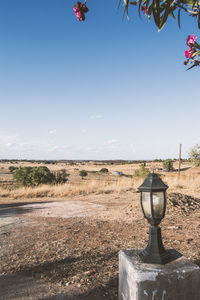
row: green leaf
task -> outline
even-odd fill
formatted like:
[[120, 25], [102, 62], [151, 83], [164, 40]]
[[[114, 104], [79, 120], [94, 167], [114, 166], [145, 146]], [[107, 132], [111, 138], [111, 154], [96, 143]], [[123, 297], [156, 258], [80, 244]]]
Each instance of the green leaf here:
[[195, 41], [192, 45], [196, 48], [200, 50], [200, 45], [196, 42]]
[[200, 30], [200, 10], [198, 13], [198, 27]]
[[161, 18], [161, 21], [159, 31], [162, 30], [162, 29], [166, 23], [168, 17], [171, 12], [171, 11], [168, 7], [163, 14]]
[[199, 57], [200, 53], [200, 50], [195, 51], [197, 52], [193, 52], [192, 57], [193, 57], [198, 55]]
[[192, 6], [196, 4], [196, 0], [182, 0], [180, 1], [179, 2], [179, 3], [186, 4]]
[[180, 28], [181, 27], [180, 24], [180, 15], [181, 9], [179, 7], [178, 14], [178, 27]]
[[141, 9], [143, 2], [143, 0], [139, 0], [138, 11], [140, 17], [141, 14]]
[[[147, 12], [148, 21], [150, 21], [153, 7], [152, 3], [148, 8], [148, 14]], [[149, 0], [148, 3], [150, 2]], [[145, 8], [146, 8], [146, 7], [145, 6]]]
[[119, 0], [118, 5], [118, 9], [119, 9], [121, 4], [121, 0]]
[[187, 71], [197, 66], [199, 64], [194, 63], [193, 65], [186, 70]]
[[158, 0], [154, 0], [152, 4], [153, 4], [153, 8], [152, 8], [154, 19], [156, 26], [160, 29], [161, 20], [160, 19], [160, 8], [159, 10], [160, 1]]
[[174, 11], [170, 12], [170, 16], [175, 19], [177, 18], [175, 16], [173, 12]]

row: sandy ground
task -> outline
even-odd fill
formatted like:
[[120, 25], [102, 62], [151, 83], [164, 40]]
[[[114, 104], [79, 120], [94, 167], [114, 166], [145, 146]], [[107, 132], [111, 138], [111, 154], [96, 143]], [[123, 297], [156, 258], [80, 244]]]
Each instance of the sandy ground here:
[[[24, 230], [29, 233], [40, 224], [46, 225], [45, 218], [51, 218], [55, 221], [57, 217], [62, 223], [62, 219], [75, 218], [82, 218], [97, 217], [106, 214], [108, 207], [115, 207], [118, 202], [119, 197], [114, 197], [112, 203], [105, 201], [105, 197], [98, 196], [100, 197], [93, 196], [92, 199], [93, 203], [88, 201], [83, 197], [79, 197], [74, 201], [62, 201], [64, 200], [53, 202], [48, 199], [38, 202], [38, 199], [33, 200], [29, 202], [22, 201], [21, 203], [14, 201], [7, 202], [5, 199], [0, 206], [0, 239], [1, 245], [5, 242], [7, 238], [12, 237], [18, 228], [18, 233], [21, 234], [21, 230]], [[34, 277], [27, 276], [16, 274], [5, 274], [8, 272], [3, 272], [0, 276], [0, 291], [1, 289], [0, 299], [25, 299], [69, 299], [73, 300], [77, 299], [94, 299], [86, 291], [79, 286], [75, 288], [70, 284], [66, 286], [66, 283], [64, 286], [56, 282], [51, 283]], [[3, 259], [8, 258], [8, 249], [6, 246], [3, 250], [1, 246], [0, 258]], [[94, 203], [100, 201], [101, 204]], [[12, 251], [14, 255], [17, 253]]]
[[25, 205], [20, 207], [24, 211], [28, 210], [29, 212], [28, 213], [30, 217], [34, 216], [43, 217], [57, 217], [61, 218], [80, 217], [86, 217], [94, 215], [100, 210], [102, 210], [106, 208], [102, 205], [96, 204], [90, 202], [72, 201], [69, 201], [65, 202], [56, 202], [32, 204]]
[[[61, 200], [51, 201], [47, 198], [18, 201], [2, 199], [0, 206], [0, 299], [4, 300], [20, 299], [18, 300], [45, 299], [98, 300], [117, 300], [118, 256], [119, 249], [136, 248], [142, 248], [147, 245], [148, 233], [148, 225], [142, 214], [139, 201], [139, 194], [129, 191], [122, 194], [113, 193], [109, 194], [82, 196]], [[162, 224], [163, 230], [163, 240], [166, 247], [174, 248], [181, 252], [187, 257], [198, 263], [200, 258], [200, 204], [199, 199], [179, 194], [169, 194], [168, 199], [168, 206], [166, 216]]]

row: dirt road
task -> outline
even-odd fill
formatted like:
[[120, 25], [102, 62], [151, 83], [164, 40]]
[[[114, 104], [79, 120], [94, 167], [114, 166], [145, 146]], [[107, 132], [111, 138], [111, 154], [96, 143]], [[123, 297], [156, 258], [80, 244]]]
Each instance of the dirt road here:
[[[114, 193], [103, 195], [97, 195], [81, 196], [63, 200], [55, 199], [31, 199], [33, 201], [1, 200], [0, 209], [0, 299], [5, 300], [53, 299], [90, 300], [117, 300], [118, 256], [118, 250], [128, 248], [142, 248], [146, 246], [148, 237], [148, 225], [142, 215], [139, 200], [139, 193], [127, 192], [123, 194]], [[174, 248], [198, 263], [199, 257], [200, 241], [199, 237], [200, 229], [200, 209], [199, 199], [191, 199], [183, 195], [175, 194], [168, 197], [168, 208], [166, 217], [162, 224], [163, 230], [163, 240], [166, 247]]]

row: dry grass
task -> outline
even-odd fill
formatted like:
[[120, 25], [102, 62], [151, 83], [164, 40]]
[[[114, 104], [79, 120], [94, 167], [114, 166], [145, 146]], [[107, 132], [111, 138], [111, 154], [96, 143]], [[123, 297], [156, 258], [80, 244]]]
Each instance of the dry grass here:
[[174, 175], [170, 174], [172, 175], [167, 175], [164, 177], [164, 181], [166, 182], [169, 187], [169, 191], [172, 192], [178, 192], [189, 195], [198, 197], [200, 192], [200, 175], [198, 174], [181, 174], [180, 177], [178, 175]]
[[[55, 198], [69, 197], [81, 195], [112, 193], [116, 192], [117, 193], [125, 192], [129, 190], [135, 191], [140, 184], [142, 183], [143, 179], [138, 179], [127, 177], [117, 177], [111, 173], [117, 171], [121, 171], [125, 174], [132, 175], [137, 168], [141, 165], [137, 164], [105, 165], [107, 164], [97, 165], [93, 163], [89, 163], [82, 165], [81, 163], [74, 166], [58, 163], [60, 164], [47, 166], [53, 171], [65, 168], [70, 175], [69, 180], [66, 184], [53, 186], [49, 185], [43, 185], [38, 187], [20, 188], [16, 188], [8, 168], [10, 164], [8, 163], [2, 163], [0, 166], [0, 176], [2, 180], [2, 185], [0, 188], [0, 197], [15, 198], [15, 199], [36, 198], [40, 198], [44, 197]], [[162, 171], [157, 171], [163, 175], [161, 175], [163, 180], [169, 187], [169, 192], [177, 192], [193, 196], [198, 197], [200, 193], [200, 168], [192, 168], [190, 164], [187, 162], [181, 165], [184, 169], [179, 177], [176, 172], [171, 172], [167, 173]], [[147, 162], [147, 167], [155, 170], [162, 167], [162, 163]], [[89, 171], [87, 178], [83, 180], [80, 179], [79, 173], [82, 168]], [[92, 173], [91, 171], [98, 171], [104, 167], [109, 169], [109, 174]], [[22, 166], [32, 166], [38, 164], [21, 163]], [[179, 166], [177, 161], [174, 165], [175, 169]], [[73, 169], [78, 167], [78, 171]], [[16, 166], [20, 166], [17, 163]]]
[[[114, 192], [118, 193], [125, 192], [129, 190], [136, 191], [138, 186], [142, 183], [143, 179], [136, 179], [121, 177], [113, 181], [91, 180], [82, 180], [81, 182], [73, 184], [74, 183], [68, 183], [60, 185], [43, 185], [36, 187], [25, 187], [12, 190], [9, 191], [0, 187], [0, 196], [5, 197], [18, 199], [19, 198], [26, 198], [49, 197], [58, 197], [60, 198], [70, 196], [84, 195], [88, 195], [93, 193], [98, 194], [105, 194]], [[200, 176], [196, 174], [197, 175], [182, 175], [179, 177], [173, 174], [168, 174], [162, 177], [164, 181], [169, 187], [169, 192], [178, 192], [198, 197], [200, 192]]]
[[140, 184], [141, 180], [134, 181], [133, 179], [129, 178], [119, 178], [118, 180], [112, 181], [87, 180], [83, 180], [79, 183], [74, 184], [70, 183], [59, 185], [53, 185], [55, 186], [47, 185], [43, 185], [36, 187], [26, 187], [15, 189], [10, 191], [0, 188], [0, 197], [16, 198], [14, 199], [21, 198], [25, 198], [48, 197], [61, 197], [83, 195], [88, 195], [92, 193], [101, 194], [106, 193], [104, 194], [115, 192], [119, 193], [124, 192], [128, 190], [134, 190]]

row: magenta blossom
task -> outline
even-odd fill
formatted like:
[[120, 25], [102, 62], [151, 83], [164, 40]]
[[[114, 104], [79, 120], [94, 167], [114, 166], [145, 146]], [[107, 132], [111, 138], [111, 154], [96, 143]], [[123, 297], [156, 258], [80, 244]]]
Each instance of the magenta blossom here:
[[192, 58], [192, 56], [193, 52], [191, 48], [190, 48], [184, 52], [185, 57], [188, 58]]
[[141, 9], [143, 11], [143, 15], [147, 15], [148, 13], [148, 6], [147, 8], [144, 6], [142, 6]]
[[80, 11], [77, 7], [74, 7], [73, 9], [76, 16], [79, 21], [82, 21], [83, 20], [82, 15]]
[[192, 45], [190, 44], [192, 44], [196, 41], [197, 37], [194, 35], [189, 35], [187, 39], [187, 42], [186, 42], [189, 47]]
[[82, 4], [79, 0], [73, 7], [73, 9], [76, 16], [79, 21], [84, 21], [85, 19], [85, 13], [87, 13], [89, 9], [87, 8], [86, 4], [87, 0], [84, 0], [86, 1]]

